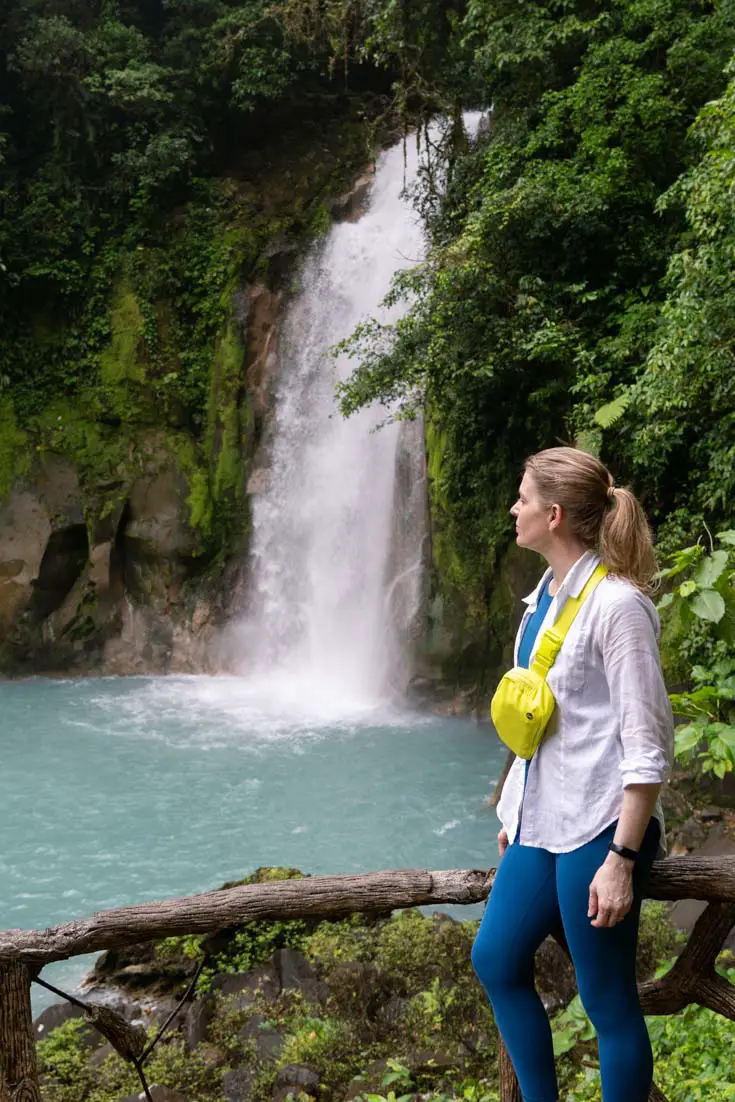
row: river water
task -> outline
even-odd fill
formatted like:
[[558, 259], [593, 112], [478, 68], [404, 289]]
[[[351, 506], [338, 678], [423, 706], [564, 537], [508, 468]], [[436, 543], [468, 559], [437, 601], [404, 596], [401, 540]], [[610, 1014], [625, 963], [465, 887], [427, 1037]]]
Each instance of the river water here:
[[[495, 816], [485, 801], [502, 765], [503, 748], [491, 730], [463, 720], [429, 718], [376, 705], [341, 711], [341, 718], [317, 702], [308, 710], [298, 700], [237, 678], [169, 677], [59, 681], [39, 679], [0, 683], [0, 731], [4, 756], [0, 780], [0, 928], [41, 928], [113, 906], [200, 892], [268, 864], [291, 865], [312, 873], [337, 873], [405, 867], [488, 867], [497, 860]], [[46, 968], [44, 978], [73, 989], [93, 959], [77, 958]], [[34, 988], [34, 1010], [55, 1000]], [[474, 917], [477, 907], [454, 911]]]

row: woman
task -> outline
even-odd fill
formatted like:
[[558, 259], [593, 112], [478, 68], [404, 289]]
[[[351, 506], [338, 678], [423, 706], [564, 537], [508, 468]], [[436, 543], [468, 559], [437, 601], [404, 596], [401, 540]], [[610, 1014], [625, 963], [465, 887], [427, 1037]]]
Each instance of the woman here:
[[577, 597], [601, 560], [609, 571], [580, 607], [547, 678], [557, 705], [543, 742], [529, 763], [516, 758], [506, 781], [497, 811], [503, 826], [498, 836], [501, 861], [471, 958], [488, 995], [519, 1080], [524, 1102], [558, 1102], [550, 1024], [533, 983], [533, 957], [544, 938], [562, 926], [575, 968], [582, 1002], [597, 1032], [604, 1102], [646, 1102], [652, 1078], [652, 1053], [637, 994], [635, 963], [640, 906], [646, 879], [655, 856], [663, 854], [664, 827], [659, 795], [673, 756], [673, 718], [660, 667], [657, 613], [647, 594], [656, 568], [650, 531], [640, 505], [630, 491], [616, 486], [608, 470], [592, 456], [569, 447], [544, 450], [527, 460], [517, 502], [513, 505], [518, 545], [539, 552], [550, 565], [527, 604], [516, 642], [516, 665], [529, 666], [543, 632], [554, 624], [568, 596]]

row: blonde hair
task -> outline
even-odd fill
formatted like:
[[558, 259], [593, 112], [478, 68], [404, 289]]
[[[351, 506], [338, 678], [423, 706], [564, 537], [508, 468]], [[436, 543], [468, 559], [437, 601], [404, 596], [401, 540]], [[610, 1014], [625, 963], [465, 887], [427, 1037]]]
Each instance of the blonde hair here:
[[652, 591], [657, 567], [651, 530], [641, 505], [630, 489], [616, 486], [613, 477], [606, 467], [592, 455], [572, 447], [557, 447], [544, 450], [528, 458], [523, 469], [532, 476], [540, 498], [546, 505], [557, 504], [564, 510], [571, 534], [587, 547], [597, 551], [610, 573], [627, 578], [639, 589], [645, 592]]

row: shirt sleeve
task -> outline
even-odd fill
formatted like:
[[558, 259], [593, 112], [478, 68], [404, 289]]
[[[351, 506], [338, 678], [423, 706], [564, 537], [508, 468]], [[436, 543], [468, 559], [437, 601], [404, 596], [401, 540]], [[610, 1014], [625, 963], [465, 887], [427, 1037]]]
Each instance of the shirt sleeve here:
[[658, 641], [658, 616], [651, 602], [637, 590], [626, 587], [606, 612], [602, 633], [602, 654], [612, 707], [619, 720], [623, 754], [620, 765], [623, 787], [635, 784], [663, 783], [668, 777], [673, 759], [674, 727], [672, 711], [661, 670]]

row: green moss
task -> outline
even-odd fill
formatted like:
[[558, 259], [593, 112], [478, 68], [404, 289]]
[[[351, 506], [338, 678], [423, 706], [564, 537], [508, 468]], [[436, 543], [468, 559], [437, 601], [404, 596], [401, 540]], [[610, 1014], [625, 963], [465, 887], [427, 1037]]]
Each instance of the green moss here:
[[[44, 1102], [79, 1102], [82, 1098], [90, 1102], [117, 1102], [122, 1095], [137, 1096], [141, 1089], [141, 1082], [133, 1066], [116, 1054], [110, 1056], [96, 1069], [89, 1065], [90, 1050], [83, 1037], [90, 1027], [80, 1019], [73, 1019], [62, 1024], [38, 1045], [39, 1071], [42, 1081]], [[188, 1053], [182, 1039], [169, 1039], [157, 1047], [144, 1069], [149, 1084], [161, 1083], [201, 1102], [219, 1102], [222, 1096], [221, 1070], [212, 1070], [197, 1052]]]
[[135, 420], [140, 411], [139, 405], [141, 389], [146, 385], [146, 371], [143, 360], [145, 344], [145, 320], [135, 294], [127, 282], [120, 282], [114, 293], [111, 308], [111, 338], [109, 346], [100, 355], [100, 377], [102, 389], [112, 412], [123, 421]]
[[17, 425], [13, 401], [9, 395], [0, 393], [0, 503], [10, 490], [16, 478], [27, 471], [30, 464], [30, 455], [27, 444], [27, 436]]

